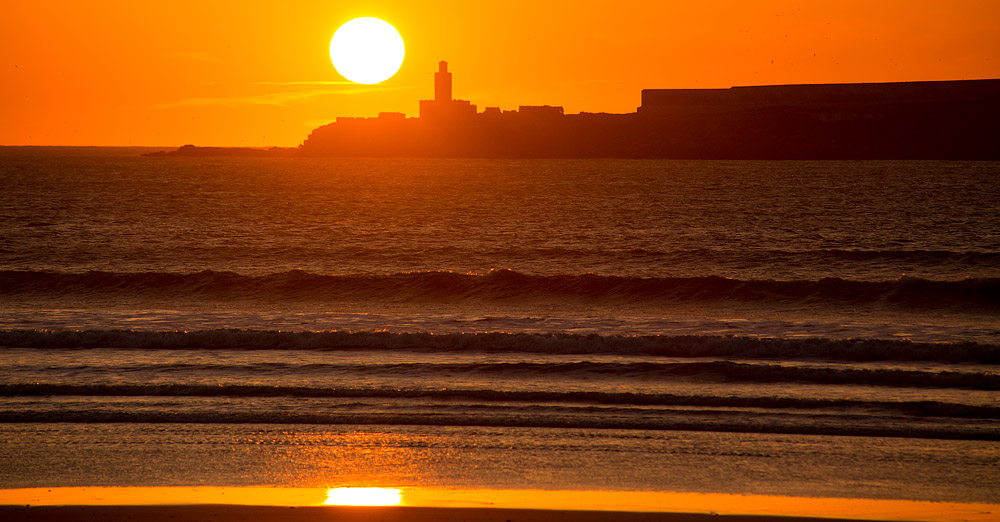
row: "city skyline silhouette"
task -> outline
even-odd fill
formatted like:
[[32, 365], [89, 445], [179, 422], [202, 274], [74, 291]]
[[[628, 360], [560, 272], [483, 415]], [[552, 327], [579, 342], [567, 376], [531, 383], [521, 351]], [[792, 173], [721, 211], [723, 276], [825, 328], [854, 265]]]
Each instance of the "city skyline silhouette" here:
[[452, 73], [443, 59], [434, 74], [432, 98], [419, 101], [419, 115], [412, 118], [401, 112], [382, 112], [371, 118], [340, 117], [313, 130], [298, 148], [274, 148], [269, 151], [186, 146], [172, 152], [156, 152], [149, 155], [286, 155], [329, 156], [579, 158], [600, 157], [694, 159], [998, 159], [1000, 154], [989, 130], [1000, 117], [1000, 80], [983, 80], [857, 84], [747, 86], [724, 89], [642, 89], [642, 104], [631, 114], [588, 113], [566, 114], [560, 105], [520, 105], [512, 111], [490, 106], [479, 112], [476, 103], [454, 97]]

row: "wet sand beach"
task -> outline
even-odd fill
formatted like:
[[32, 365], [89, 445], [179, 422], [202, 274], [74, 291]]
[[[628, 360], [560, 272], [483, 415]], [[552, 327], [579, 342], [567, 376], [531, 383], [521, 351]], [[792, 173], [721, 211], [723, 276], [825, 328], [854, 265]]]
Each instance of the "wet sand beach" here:
[[[998, 504], [985, 503], [939, 502], [874, 499], [831, 498], [667, 492], [535, 490], [473, 490], [426, 488], [389, 489], [383, 488], [285, 488], [167, 487], [89, 488], [32, 488], [0, 490], [0, 521], [112, 521], [138, 520], [153, 522], [203, 521], [222, 522], [234, 521], [443, 522], [711, 522], [795, 522], [849, 520], [889, 521], [972, 522], [997, 520]], [[393, 493], [388, 503], [362, 505], [372, 492]]]
[[0, 518], [9, 522], [79, 522], [90, 521], [119, 522], [140, 520], [148, 522], [182, 522], [186, 521], [239, 522], [247, 521], [292, 522], [318, 522], [323, 521], [352, 522], [711, 522], [803, 522], [821, 520], [831, 521], [848, 519], [820, 519], [801, 517], [786, 517], [743, 515], [715, 515], [711, 514], [540, 510], [473, 508], [377, 507], [298, 507], [211, 505], [173, 505], [169, 506], [42, 506], [38, 507], [0, 506]]

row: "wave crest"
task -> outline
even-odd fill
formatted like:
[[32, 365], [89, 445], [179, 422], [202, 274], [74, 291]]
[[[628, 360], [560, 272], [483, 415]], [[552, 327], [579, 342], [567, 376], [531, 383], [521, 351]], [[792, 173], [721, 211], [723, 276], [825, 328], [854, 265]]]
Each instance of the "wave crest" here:
[[747, 359], [817, 359], [851, 361], [926, 361], [957, 363], [1000, 364], [1000, 345], [971, 343], [916, 343], [908, 341], [871, 339], [786, 339], [687, 335], [677, 336], [655, 335], [649, 336], [505, 333], [461, 333], [449, 334], [352, 331], [296, 332], [225, 329], [227, 330], [176, 331], [86, 330], [82, 331], [0, 330], [0, 347], [60, 348], [287, 350], [384, 350], [454, 352], [511, 352], [516, 353], [649, 355], [669, 357], [723, 357]]
[[67, 273], [40, 271], [0, 271], [0, 295], [12, 296], [197, 298], [222, 300], [309, 301], [372, 300], [384, 302], [458, 302], [471, 300], [502, 301], [549, 300], [573, 298], [606, 301], [650, 301], [678, 303], [732, 301], [752, 303], [824, 303], [858, 305], [883, 304], [906, 308], [952, 308], [989, 311], [1000, 310], [1000, 278], [973, 278], [957, 281], [937, 281], [905, 276], [893, 281], [869, 282], [830, 278], [808, 281], [742, 280], [717, 276], [640, 278], [591, 274], [542, 276], [502, 269], [483, 274], [462, 274], [444, 271], [416, 272], [381, 275], [321, 275], [298, 270], [258, 276], [212, 271], [189, 273], [120, 273], [93, 271], [84, 273]]

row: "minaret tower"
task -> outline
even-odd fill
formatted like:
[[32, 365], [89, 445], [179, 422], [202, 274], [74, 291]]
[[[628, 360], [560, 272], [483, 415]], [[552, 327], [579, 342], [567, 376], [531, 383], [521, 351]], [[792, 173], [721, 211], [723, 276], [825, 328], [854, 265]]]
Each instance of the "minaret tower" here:
[[448, 65], [446, 61], [439, 61], [439, 71], [434, 74], [434, 100], [421, 100], [419, 104], [420, 110], [420, 118], [439, 123], [446, 122], [466, 121], [476, 117], [476, 106], [465, 100], [456, 100], [452, 98], [452, 73], [448, 71]]
[[435, 73], [435, 93], [434, 100], [439, 103], [444, 102], [450, 102], [452, 99], [452, 73], [448, 72], [446, 60], [439, 62], [439, 71]]

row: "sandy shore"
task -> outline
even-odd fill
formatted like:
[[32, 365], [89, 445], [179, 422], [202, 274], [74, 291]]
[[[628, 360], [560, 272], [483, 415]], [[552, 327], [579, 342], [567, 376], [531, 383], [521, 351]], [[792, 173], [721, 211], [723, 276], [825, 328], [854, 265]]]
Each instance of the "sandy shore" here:
[[704, 514], [537, 510], [517, 509], [468, 508], [378, 507], [291, 507], [216, 505], [181, 505], [151, 506], [0, 506], [0, 520], [7, 522], [206, 522], [477, 522], [749, 522], [773, 522], [842, 521], [846, 519], [826, 519], [745, 515], [720, 515]]
[[[252, 521], [431, 522], [581, 522], [602, 521], [625, 522], [748, 522], [781, 522], [833, 520], [954, 522], [992, 522], [1000, 519], [1000, 504], [835, 498], [824, 498], [667, 492], [413, 488], [332, 488], [228, 487], [197, 486], [193, 487], [72, 487], [0, 489], [0, 521], [213, 521]], [[372, 503], [371, 490], [383, 493], [395, 492], [392, 498]], [[366, 507], [351, 506], [357, 501]]]

